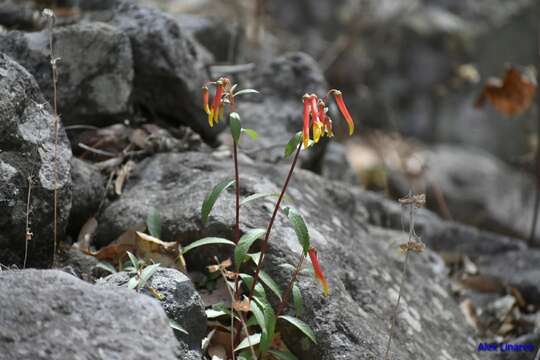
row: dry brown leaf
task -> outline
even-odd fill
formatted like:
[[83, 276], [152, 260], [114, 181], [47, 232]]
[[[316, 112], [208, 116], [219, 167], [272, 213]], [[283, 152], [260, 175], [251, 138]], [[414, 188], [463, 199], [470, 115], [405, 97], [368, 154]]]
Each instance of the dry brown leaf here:
[[207, 266], [208, 271], [211, 273], [226, 269], [232, 265], [232, 262], [230, 258], [228, 258], [220, 263], [219, 265], [211, 265]]
[[95, 217], [92, 217], [86, 221], [79, 232], [77, 241], [74, 245], [80, 249], [81, 251], [88, 252], [90, 251], [90, 245], [91, 241], [95, 235], [96, 231], [97, 231], [98, 223]]
[[125, 164], [117, 171], [114, 189], [115, 187], [115, 192], [117, 195], [121, 195], [123, 190], [124, 185], [131, 173], [134, 169], [136, 165], [135, 162], [134, 162], [130, 160]]
[[466, 288], [486, 293], [501, 293], [506, 289], [503, 283], [497, 279], [482, 275], [474, 275], [472, 276], [463, 276], [459, 281], [460, 285]]
[[249, 312], [251, 307], [250, 308], [250, 303], [249, 299], [246, 298], [241, 301], [238, 301], [238, 300], [234, 302], [233, 307], [236, 311]]
[[477, 315], [476, 308], [473, 302], [469, 299], [464, 299], [460, 304], [460, 308], [468, 324], [470, 325], [478, 331], [480, 331], [480, 323], [479, 319]]
[[150, 261], [151, 260], [156, 263], [160, 263], [162, 267], [166, 267], [175, 268], [185, 273], [185, 262], [179, 250], [177, 242], [166, 242], [141, 232], [136, 232], [136, 240], [135, 242], [136, 248], [135, 252], [138, 257], [146, 261]]
[[475, 101], [475, 107], [482, 107], [487, 100], [494, 106], [497, 111], [505, 115], [510, 116], [518, 115], [528, 109], [532, 103], [537, 85], [531, 80], [526, 77], [516, 68], [511, 66], [507, 68], [504, 79], [490, 79], [485, 85], [481, 93]]
[[122, 234], [114, 241], [110, 244], [102, 248], [96, 252], [91, 252], [88, 254], [95, 256], [97, 259], [110, 262], [114, 264], [119, 264], [126, 255], [126, 251], [134, 252], [136, 245], [136, 233], [138, 230], [142, 230], [147, 226], [142, 224], [129, 229]]

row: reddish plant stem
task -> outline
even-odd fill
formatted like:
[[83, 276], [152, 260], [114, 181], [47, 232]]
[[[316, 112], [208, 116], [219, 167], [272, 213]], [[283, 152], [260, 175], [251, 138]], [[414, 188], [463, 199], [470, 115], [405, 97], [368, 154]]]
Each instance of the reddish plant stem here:
[[249, 301], [251, 301], [253, 297], [255, 287], [259, 279], [260, 272], [263, 264], [268, 247], [268, 243], [270, 234], [282, 201], [295, 168], [302, 147], [303, 146], [299, 145], [295, 154], [294, 158], [282, 189], [273, 211], [273, 213], [267, 228], [263, 242], [261, 248], [261, 253], [260, 257], [253, 279], [252, 285], [250, 289], [248, 297]]
[[238, 155], [238, 145], [235, 140], [233, 148], [233, 157], [235, 173], [235, 194], [236, 198], [235, 211], [235, 226], [234, 243], [238, 243], [240, 236], [240, 193], [239, 178]]
[[290, 294], [299, 274], [305, 260], [305, 255], [303, 252], [293, 274], [286, 290], [284, 294], [283, 293], [283, 298], [279, 305], [278, 306], [277, 315], [275, 316], [280, 316], [284, 310], [288, 303]]

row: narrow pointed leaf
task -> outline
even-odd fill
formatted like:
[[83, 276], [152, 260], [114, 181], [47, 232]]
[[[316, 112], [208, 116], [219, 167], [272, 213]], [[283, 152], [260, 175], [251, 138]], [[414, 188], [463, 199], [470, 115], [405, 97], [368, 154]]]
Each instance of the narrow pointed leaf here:
[[281, 301], [282, 297], [281, 291], [278, 284], [265, 272], [261, 270], [259, 274], [260, 280], [278, 297]]
[[303, 307], [303, 301], [300, 289], [299, 288], [296, 284], [294, 284], [292, 289], [293, 301], [295, 309], [295, 314], [297, 317], [301, 316], [302, 311]]
[[285, 320], [294, 326], [307, 336], [313, 343], [317, 343], [316, 340], [315, 335], [313, 331], [309, 326], [309, 325], [297, 318], [285, 315], [282, 315], [278, 317], [284, 320]]
[[305, 256], [307, 254], [310, 247], [310, 239], [308, 229], [303, 218], [298, 211], [292, 208], [285, 208], [285, 212], [297, 236], [297, 238], [301, 245]]
[[106, 262], [100, 262], [95, 266], [98, 268], [100, 268], [111, 273], [116, 273], [117, 271], [115, 267], [111, 264]]
[[229, 115], [229, 125], [232, 137], [233, 137], [234, 142], [238, 144], [239, 140], [240, 140], [241, 132], [242, 128], [241, 127], [240, 117], [238, 113], [234, 112]]
[[238, 243], [235, 248], [234, 253], [234, 258], [237, 270], [239, 269], [241, 265], [246, 259], [249, 249], [254, 242], [261, 237], [266, 233], [266, 229], [251, 229], [241, 237]]
[[271, 306], [266, 306], [264, 309], [264, 313], [265, 327], [261, 338], [260, 347], [260, 352], [264, 355], [269, 349], [272, 343], [275, 331], [276, 319], [275, 314]]
[[255, 333], [244, 339], [242, 341], [234, 350], [235, 352], [244, 349], [248, 348], [251, 346], [249, 345], [254, 346], [260, 343], [261, 334], [259, 333]]
[[137, 276], [134, 276], [130, 278], [127, 285], [128, 289], [135, 289], [137, 286], [139, 282], [139, 279], [138, 281]]
[[277, 360], [298, 360], [296, 356], [289, 352], [285, 352], [276, 350], [270, 350], [269, 353], [273, 355]]
[[151, 208], [148, 214], [146, 221], [147, 228], [150, 235], [156, 238], [161, 239], [161, 220], [159, 212], [155, 208]]
[[182, 253], [183, 254], [185, 254], [191, 250], [198, 247], [207, 245], [222, 244], [234, 246], [236, 244], [232, 241], [227, 239], [214, 237], [208, 237], [196, 241], [183, 248]]
[[251, 301], [251, 311], [253, 314], [260, 328], [264, 331], [265, 327], [266, 329], [266, 324], [265, 317], [263, 312], [257, 304], [256, 301]]
[[261, 252], [256, 252], [258, 253], [249, 253], [248, 255], [254, 263], [257, 267], [258, 265], [260, 260], [261, 254]]
[[239, 92], [234, 93], [234, 97], [235, 96], [246, 94], [259, 94], [259, 91], [258, 91], [254, 89], [244, 89], [242, 90], [237, 91]]
[[170, 327], [183, 333], [187, 335], [189, 335], [188, 331], [187, 331], [176, 321], [172, 319], [169, 319], [169, 323]]
[[235, 180], [230, 180], [228, 179], [223, 181], [216, 185], [213, 189], [207, 196], [204, 201], [202, 205], [201, 211], [201, 215], [203, 224], [207, 223], [209, 215], [215, 203], [223, 191], [225, 190], [235, 183]]
[[265, 198], [270, 197], [279, 197], [279, 193], [257, 193], [247, 197], [240, 201], [240, 206], [242, 206], [246, 204], [256, 200]]
[[258, 138], [258, 134], [255, 130], [247, 128], [242, 128], [242, 132], [246, 133], [252, 140], [256, 140]]
[[224, 311], [223, 311], [212, 309], [207, 309], [208, 310], [205, 310], [206, 316], [208, 319], [212, 319], [228, 314]]
[[285, 148], [285, 153], [284, 151], [285, 158], [288, 158], [297, 148], [300, 144], [302, 142], [303, 136], [302, 132], [298, 132], [290, 139]]
[[139, 268], [138, 267], [139, 262], [135, 255], [133, 255], [130, 251], [126, 251], [127, 254], [130, 260], [130, 261], [135, 269]]
[[157, 263], [148, 266], [144, 268], [142, 272], [140, 277], [139, 284], [138, 284], [140, 288], [144, 288], [144, 285], [145, 287], [147, 281], [153, 276], [158, 269], [160, 265], [161, 264]]

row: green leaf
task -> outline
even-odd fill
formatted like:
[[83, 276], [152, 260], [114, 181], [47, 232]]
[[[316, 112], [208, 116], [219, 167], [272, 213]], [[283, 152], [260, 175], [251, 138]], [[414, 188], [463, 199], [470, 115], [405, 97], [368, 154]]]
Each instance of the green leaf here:
[[191, 250], [198, 247], [207, 245], [220, 244], [224, 244], [233, 246], [236, 244], [232, 241], [227, 239], [215, 237], [208, 237], [196, 241], [183, 248], [182, 253], [183, 254], [185, 254]]
[[302, 131], [298, 132], [290, 139], [285, 148], [285, 153], [284, 151], [285, 158], [287, 158], [295, 151], [302, 141], [303, 137], [303, 133], [301, 132]]
[[260, 343], [261, 334], [259, 333], [255, 333], [243, 339], [241, 343], [234, 349], [235, 352], [244, 349], [249, 348], [251, 343], [251, 346], [254, 346]]
[[252, 355], [251, 350], [245, 350], [238, 354], [236, 358], [238, 360], [258, 360], [254, 358], [253, 357], [253, 353]]
[[136, 256], [131, 253], [130, 251], [126, 251], [127, 254], [130, 260], [130, 261], [135, 269], [137, 269], [139, 266], [139, 261]]
[[309, 325], [302, 321], [294, 317], [289, 316], [285, 315], [282, 315], [278, 317], [285, 320], [304, 333], [313, 343], [317, 343], [315, 337], [315, 335], [313, 331], [309, 326]]
[[212, 319], [225, 315], [227, 315], [227, 312], [213, 309], [206, 309], [205, 311], [207, 319]]
[[179, 325], [179, 323], [172, 319], [169, 319], [169, 323], [170, 327], [183, 333], [187, 335], [189, 335], [188, 331], [186, 331], [183, 327]]
[[156, 238], [161, 239], [161, 229], [162, 227], [161, 220], [159, 212], [155, 208], [151, 208], [147, 216], [146, 222], [147, 228], [149, 232], [150, 235]]
[[310, 247], [310, 239], [308, 229], [303, 218], [298, 211], [293, 208], [287, 207], [284, 210], [296, 234], [297, 238], [301, 245], [303, 249], [304, 255], [307, 255]]
[[99, 262], [96, 265], [97, 268], [100, 268], [111, 273], [116, 273], [117, 271], [115, 267], [111, 264], [106, 262]]
[[251, 311], [253, 314], [259, 326], [263, 332], [266, 327], [265, 317], [263, 312], [257, 304], [256, 301], [251, 301], [250, 305], [251, 309]]
[[252, 140], [256, 140], [258, 138], [258, 134], [255, 130], [247, 128], [242, 128], [242, 132], [246, 133]]
[[137, 277], [138, 276], [134, 276], [130, 278], [127, 285], [128, 289], [135, 289], [137, 286], [139, 282], [139, 281]]
[[[266, 299], [266, 293], [263, 286], [262, 286], [259, 281], [255, 286], [254, 291], [254, 298], [260, 297], [258, 298], [264, 299], [264, 303], [269, 303]], [[242, 281], [245, 285], [248, 290], [251, 289], [253, 282], [253, 277], [250, 275], [244, 273], [240, 273], [239, 275]]]
[[295, 314], [297, 317], [301, 316], [302, 311], [303, 307], [303, 302], [301, 293], [300, 288], [296, 285], [298, 284], [294, 284], [292, 289], [293, 301], [295, 309]]
[[236, 112], [232, 112], [229, 116], [229, 125], [231, 133], [232, 136], [235, 143], [238, 144], [240, 137], [242, 128], [241, 127], [240, 117], [238, 113]]
[[285, 352], [276, 350], [270, 350], [269, 353], [270, 353], [278, 360], [298, 360], [296, 356], [289, 352]]
[[235, 93], [234, 94], [235, 97], [239, 95], [248, 94], [259, 94], [259, 91], [258, 91], [254, 89], [244, 89], [239, 91]]
[[203, 202], [201, 210], [201, 215], [203, 224], [207, 223], [209, 215], [214, 205], [221, 193], [235, 183], [235, 180], [226, 179], [215, 186], [211, 192], [207, 196]]
[[240, 206], [242, 206], [253, 201], [264, 198], [271, 197], [279, 197], [280, 194], [278, 193], [257, 193], [247, 197], [240, 201]]
[[261, 252], [256, 252], [258, 253], [252, 253], [246, 254], [249, 256], [256, 266], [258, 266], [260, 260], [261, 254]]
[[138, 286], [140, 288], [144, 288], [144, 285], [145, 287], [147, 281], [153, 276], [158, 269], [160, 265], [161, 264], [157, 263], [148, 266], [144, 268], [141, 274]]
[[238, 243], [235, 248], [234, 253], [234, 258], [237, 270], [239, 270], [240, 266], [246, 259], [249, 249], [254, 242], [261, 237], [266, 233], [266, 229], [251, 229], [241, 237]]
[[260, 349], [261, 354], [265, 354], [269, 349], [272, 343], [275, 332], [276, 319], [275, 314], [271, 306], [266, 306], [264, 309], [264, 315], [265, 325], [264, 330], [262, 335], [259, 349]]
[[261, 270], [259, 274], [259, 277], [262, 282], [280, 299], [278, 300], [282, 300], [282, 296], [281, 291], [277, 283], [265, 272]]

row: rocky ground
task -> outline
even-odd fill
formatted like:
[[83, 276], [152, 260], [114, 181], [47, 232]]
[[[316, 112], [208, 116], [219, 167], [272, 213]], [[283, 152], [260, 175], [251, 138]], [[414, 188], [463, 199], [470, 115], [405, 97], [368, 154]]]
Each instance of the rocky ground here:
[[[283, 158], [283, 146], [301, 127], [301, 97], [305, 92], [324, 94], [329, 85], [342, 87], [361, 129], [369, 126], [416, 136], [425, 142], [450, 142], [444, 145], [424, 145], [396, 136], [366, 131], [345, 146], [337, 141], [324, 141], [302, 154], [285, 200], [297, 207], [310, 227], [310, 235], [330, 283], [331, 295], [325, 298], [311, 276], [300, 276], [299, 288], [304, 300], [302, 318], [314, 331], [318, 343], [309, 342], [296, 328], [279, 323], [281, 342], [299, 359], [382, 359], [401, 282], [404, 257], [398, 245], [406, 243], [411, 217], [396, 200], [411, 191], [427, 194], [427, 209], [418, 209], [413, 217], [415, 230], [427, 249], [410, 255], [391, 351], [391, 359], [533, 359], [534, 354], [483, 354], [475, 352], [480, 341], [540, 344], [540, 274], [537, 266], [540, 250], [526, 244], [532, 219], [534, 178], [510, 165], [523, 150], [525, 132], [466, 107], [475, 96], [470, 77], [457, 82], [460, 66], [469, 62], [485, 63], [510, 40], [504, 38], [491, 48], [466, 45], [491, 43], [494, 29], [508, 28], [526, 34], [533, 1], [506, 2], [502, 10], [483, 1], [463, 7], [448, 1], [362, 1], [376, 16], [362, 18], [360, 29], [349, 20], [359, 11], [347, 1], [321, 2], [320, 8], [300, 0], [289, 7], [272, 1], [262, 27], [274, 28], [260, 37], [249, 6], [211, 6], [205, 1], [176, 2], [109, 0], [81, 1], [81, 12], [58, 18], [51, 35], [58, 63], [58, 105], [61, 121], [56, 137], [49, 37], [45, 19], [34, 9], [43, 5], [9, 0], [0, 4], [0, 343], [0, 352], [8, 359], [210, 359], [205, 337], [220, 326], [205, 312], [228, 297], [204, 283], [206, 266], [232, 255], [223, 245], [197, 249], [185, 255], [185, 263], [160, 268], [140, 291], [129, 289], [130, 275], [125, 270], [108, 275], [104, 249], [144, 228], [150, 213], [159, 212], [161, 240], [184, 247], [205, 236], [231, 237], [234, 226], [234, 190], [227, 190], [218, 201], [206, 225], [201, 221], [201, 203], [214, 184], [233, 175], [231, 140], [222, 123], [210, 129], [201, 103], [201, 84], [224, 74], [262, 94], [243, 97], [237, 106], [245, 127], [257, 129], [258, 140], [242, 139], [240, 157], [242, 198], [261, 192], [277, 193], [287, 174], [289, 160]], [[282, 264], [294, 264], [300, 248], [286, 217], [279, 215], [273, 231], [265, 270], [283, 289], [291, 274]], [[266, 225], [274, 200], [270, 198], [242, 207], [241, 233]], [[59, 255], [53, 257], [53, 198], [58, 193], [57, 237], [62, 240]], [[351, 27], [348, 37], [336, 34], [333, 20]], [[525, 62], [530, 53], [518, 48], [510, 61]], [[533, 115], [527, 112], [519, 121], [527, 128]], [[367, 34], [361, 41], [351, 42], [357, 32]], [[470, 119], [476, 119], [474, 135], [468, 129]], [[396, 43], [409, 44], [412, 49], [395, 48]], [[454, 127], [446, 126], [448, 118], [457, 119]], [[394, 126], [395, 115], [406, 119]], [[305, 11], [306, 20], [295, 21]], [[278, 41], [286, 33], [289, 41]]]

